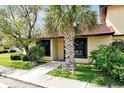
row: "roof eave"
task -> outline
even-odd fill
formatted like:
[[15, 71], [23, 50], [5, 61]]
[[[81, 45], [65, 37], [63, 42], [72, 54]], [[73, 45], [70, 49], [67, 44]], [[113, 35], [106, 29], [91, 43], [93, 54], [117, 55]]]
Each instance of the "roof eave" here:
[[[74, 37], [85, 37], [98, 36], [102, 36], [109, 35], [113, 35], [114, 33], [113, 31], [112, 33], [108, 33], [96, 34], [83, 35], [77, 35]], [[50, 36], [52, 37], [43, 37], [39, 39], [47, 39], [60, 38], [64, 38], [64, 36], [52, 36], [54, 37]]]

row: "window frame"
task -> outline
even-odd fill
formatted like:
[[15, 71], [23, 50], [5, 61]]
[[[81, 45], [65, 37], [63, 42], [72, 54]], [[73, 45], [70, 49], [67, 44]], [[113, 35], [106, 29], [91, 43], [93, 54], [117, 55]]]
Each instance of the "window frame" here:
[[[74, 53], [75, 51], [75, 43], [76, 41], [75, 40], [80, 40], [79, 39], [84, 42], [84, 44], [82, 48], [82, 49], [84, 52], [84, 56], [82, 55], [77, 55], [75, 56], [74, 54], [74, 58], [83, 58], [87, 59], [87, 38], [76, 38], [74, 39]], [[84, 50], [83, 48], [84, 46]], [[79, 42], [80, 42], [81, 41], [79, 41]], [[78, 50], [79, 50], [79, 49], [78, 48]]]

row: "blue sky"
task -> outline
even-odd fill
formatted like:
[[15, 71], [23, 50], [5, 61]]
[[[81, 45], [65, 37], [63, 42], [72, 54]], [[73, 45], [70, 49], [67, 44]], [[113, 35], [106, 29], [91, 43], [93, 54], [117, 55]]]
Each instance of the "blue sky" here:
[[98, 16], [97, 20], [98, 18], [98, 24], [99, 22], [99, 5], [93, 5], [92, 8], [92, 10], [96, 11]]
[[92, 8], [94, 10], [98, 12], [99, 12], [99, 5], [93, 5]]

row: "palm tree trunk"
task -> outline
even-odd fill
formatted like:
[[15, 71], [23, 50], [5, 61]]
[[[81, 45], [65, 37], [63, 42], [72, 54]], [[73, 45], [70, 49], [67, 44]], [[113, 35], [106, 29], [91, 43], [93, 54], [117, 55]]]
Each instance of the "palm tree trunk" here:
[[75, 34], [73, 30], [71, 29], [67, 29], [70, 31], [65, 31], [64, 34], [65, 48], [65, 56], [66, 66], [66, 70], [73, 71], [74, 71], [75, 67], [74, 66], [74, 38]]

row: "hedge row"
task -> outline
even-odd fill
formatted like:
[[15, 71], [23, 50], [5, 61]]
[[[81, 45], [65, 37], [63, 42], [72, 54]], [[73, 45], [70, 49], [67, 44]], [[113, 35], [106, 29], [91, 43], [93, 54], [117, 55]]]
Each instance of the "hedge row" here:
[[21, 53], [13, 53], [15, 54], [11, 54], [10, 57], [11, 60], [18, 60], [29, 61], [29, 60], [28, 56]]
[[7, 53], [12, 53], [17, 51], [15, 50], [10, 50], [4, 49], [6, 50], [0, 50], [0, 54]]

